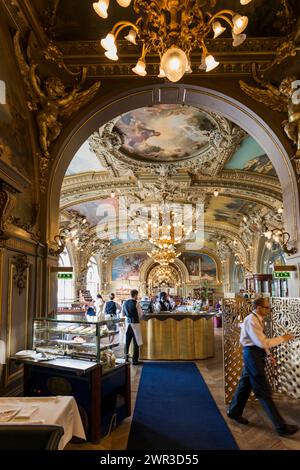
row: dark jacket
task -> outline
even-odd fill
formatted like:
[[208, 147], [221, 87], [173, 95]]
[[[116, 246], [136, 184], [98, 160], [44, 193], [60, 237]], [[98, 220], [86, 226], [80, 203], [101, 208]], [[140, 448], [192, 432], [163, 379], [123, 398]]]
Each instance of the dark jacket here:
[[129, 299], [125, 301], [123, 305], [123, 311], [127, 319], [128, 323], [139, 323], [139, 317], [136, 305], [137, 303], [137, 301], [132, 299]]
[[113, 301], [109, 301], [106, 303], [105, 310], [105, 314], [113, 316], [115, 316], [117, 312], [117, 307], [115, 302]]

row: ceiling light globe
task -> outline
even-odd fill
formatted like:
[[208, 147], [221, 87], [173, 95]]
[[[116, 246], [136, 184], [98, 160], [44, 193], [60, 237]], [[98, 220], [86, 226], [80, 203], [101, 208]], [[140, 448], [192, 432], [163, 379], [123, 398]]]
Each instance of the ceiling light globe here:
[[171, 47], [166, 51], [162, 57], [161, 62], [161, 66], [166, 76], [166, 78], [172, 82], [176, 82], [180, 80], [183, 76], [186, 71], [188, 63], [187, 57], [184, 51], [176, 47]]
[[208, 55], [205, 59], [206, 68], [206, 72], [209, 72], [215, 68], [219, 65], [219, 62], [216, 61], [212, 55]]
[[[139, 59], [135, 67], [133, 68], [132, 69], [133, 72], [140, 76], [146, 76], [147, 74], [145, 61], [141, 59]], [[154, 226], [156, 226], [155, 223]]]
[[117, 2], [120, 6], [125, 8], [129, 6], [131, 2], [131, 0], [117, 0]]
[[234, 34], [234, 32], [232, 32], [233, 41], [232, 45], [233, 47], [237, 47], [243, 43], [246, 40], [247, 36], [246, 34]]
[[214, 33], [214, 39], [215, 39], [223, 33], [226, 29], [227, 28], [223, 27], [219, 21], [214, 21], [216, 22], [213, 22], [212, 26]]
[[134, 29], [130, 29], [130, 30], [127, 36], [124, 37], [124, 39], [125, 39], [129, 42], [135, 45], [137, 45], [136, 39], [137, 35], [137, 33]]
[[236, 14], [233, 18], [233, 33], [237, 35], [243, 32], [246, 28], [248, 24], [248, 20], [247, 16], [242, 16], [238, 14]]
[[103, 48], [108, 51], [113, 49], [115, 48], [116, 50], [115, 38], [113, 34], [112, 33], [108, 33], [106, 37], [100, 41], [100, 43]]
[[240, 4], [242, 5], [246, 5], [250, 3], [252, 0], [240, 0]]
[[108, 16], [107, 9], [108, 11], [109, 4], [109, 0], [99, 0], [98, 2], [94, 2], [93, 5], [94, 11], [102, 18], [106, 19]]
[[109, 59], [115, 61], [117, 61], [119, 59], [117, 54], [117, 50], [116, 49], [112, 49], [112, 50], [105, 51], [105, 56]]

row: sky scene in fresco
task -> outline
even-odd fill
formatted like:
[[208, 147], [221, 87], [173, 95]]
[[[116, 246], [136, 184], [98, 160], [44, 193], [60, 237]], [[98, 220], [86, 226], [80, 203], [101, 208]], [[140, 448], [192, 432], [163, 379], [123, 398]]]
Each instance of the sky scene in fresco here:
[[239, 225], [244, 215], [248, 215], [257, 205], [256, 203], [248, 201], [244, 199], [231, 197], [217, 196], [219, 197], [212, 198], [206, 211], [205, 215], [205, 219], [212, 219], [219, 222], [229, 222], [234, 224]]
[[100, 199], [95, 201], [91, 201], [78, 204], [67, 208], [67, 210], [74, 210], [78, 212], [82, 215], [86, 217], [88, 222], [92, 226], [94, 226], [101, 222], [106, 221], [110, 219], [114, 219], [116, 211], [118, 211], [118, 198], [109, 198], [107, 199]]
[[140, 268], [144, 262], [148, 257], [146, 253], [131, 254], [118, 257], [114, 259], [112, 266], [112, 281], [125, 280], [129, 280], [138, 281], [139, 279]]
[[74, 175], [80, 173], [96, 171], [103, 171], [104, 169], [98, 159], [94, 152], [90, 151], [88, 141], [85, 141], [84, 143], [77, 152], [71, 162], [66, 172], [66, 176]]
[[141, 108], [125, 114], [118, 120], [115, 126], [117, 130], [123, 137], [124, 143], [121, 149], [129, 154], [146, 160], [163, 161], [172, 161], [190, 157], [197, 154], [207, 146], [208, 142], [208, 134], [214, 127], [214, 125], [208, 116], [202, 111], [193, 107], [181, 105], [158, 105], [151, 107]]
[[216, 265], [214, 260], [209, 256], [205, 254], [201, 254], [190, 252], [192, 253], [186, 253], [182, 254], [180, 258], [186, 266], [189, 274], [192, 277], [197, 277], [203, 280], [213, 281], [216, 280]]
[[224, 169], [230, 170], [236, 169], [255, 172], [261, 173], [267, 175], [276, 177], [276, 172], [271, 162], [268, 157], [260, 146], [252, 137], [248, 136], [249, 137], [244, 138], [239, 147], [230, 160], [225, 166]]

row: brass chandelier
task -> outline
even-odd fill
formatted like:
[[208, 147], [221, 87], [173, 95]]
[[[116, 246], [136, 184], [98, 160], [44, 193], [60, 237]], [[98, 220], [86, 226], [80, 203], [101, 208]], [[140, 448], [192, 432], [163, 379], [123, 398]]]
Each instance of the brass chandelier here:
[[[121, 32], [127, 30], [126, 40], [133, 44], [138, 45], [137, 40], [142, 46], [141, 56], [132, 71], [138, 75], [143, 76], [147, 75], [146, 64], [146, 54], [157, 54], [160, 58], [159, 73], [158, 77], [167, 79], [173, 82], [179, 81], [185, 73], [192, 73], [190, 54], [194, 51], [202, 50], [202, 58], [199, 68], [209, 72], [220, 64], [209, 52], [205, 42], [208, 37], [213, 35], [214, 40], [226, 30], [226, 26], [230, 27], [232, 35], [234, 48], [244, 42], [246, 35], [242, 32], [247, 28], [248, 18], [228, 9], [223, 9], [213, 14], [207, 10], [216, 6], [218, 0], [133, 0], [133, 10], [138, 16], [137, 22], [123, 21], [117, 22], [105, 38], [101, 40], [101, 45], [105, 50], [105, 56], [114, 61], [118, 60], [117, 41]], [[99, 0], [92, 5], [95, 11], [101, 18], [107, 18], [110, 0]], [[119, 5], [125, 8], [131, 5], [131, 0], [116, 0]], [[253, 0], [240, 0], [241, 5], [246, 5]]]
[[196, 229], [193, 226], [193, 222], [186, 224], [181, 221], [181, 214], [177, 216], [173, 210], [168, 210], [168, 207], [164, 205], [162, 210], [158, 211], [158, 216], [148, 222], [143, 226], [139, 226], [138, 229], [139, 233], [142, 238], [146, 239], [161, 250], [165, 249], [174, 248], [178, 244], [182, 243], [182, 241], [190, 236], [192, 232], [196, 233]]
[[162, 266], [166, 266], [174, 262], [176, 258], [180, 256], [181, 254], [182, 253], [175, 251], [177, 250], [173, 247], [168, 247], [170, 248], [154, 248], [149, 252], [146, 254], [154, 260], [154, 262], [158, 263]]
[[153, 219], [149, 221], [143, 226], [139, 226], [138, 229], [140, 235], [143, 239], [147, 239], [154, 246], [151, 251], [146, 254], [162, 266], [166, 266], [175, 261], [176, 257], [179, 257], [181, 253], [177, 252], [176, 245], [181, 243], [190, 236], [192, 232], [196, 233], [193, 220], [188, 220], [186, 224], [181, 220], [182, 213], [176, 214], [174, 210], [170, 210], [164, 203], [163, 207]]

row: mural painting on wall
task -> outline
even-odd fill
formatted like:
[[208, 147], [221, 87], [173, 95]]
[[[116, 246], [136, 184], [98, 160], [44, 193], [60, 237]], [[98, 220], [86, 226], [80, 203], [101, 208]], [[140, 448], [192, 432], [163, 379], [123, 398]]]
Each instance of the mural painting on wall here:
[[141, 267], [143, 263], [148, 257], [146, 254], [131, 254], [120, 256], [114, 259], [112, 266], [112, 281], [130, 280], [135, 281], [139, 281], [139, 275]]
[[224, 169], [233, 170], [233, 169], [259, 173], [270, 176], [277, 177], [276, 172], [270, 160], [263, 150], [255, 140], [251, 137], [245, 137], [237, 150], [226, 164]]
[[125, 114], [117, 121], [115, 128], [119, 134], [121, 134], [124, 142], [121, 150], [127, 153], [149, 161], [157, 161], [157, 162], [178, 160], [195, 156], [205, 149], [209, 141], [209, 134], [214, 129], [215, 125], [205, 112], [193, 107], [181, 105], [157, 105], [151, 107], [141, 108]]
[[216, 281], [217, 274], [215, 261], [209, 256], [205, 254], [191, 253], [184, 253], [180, 258], [187, 268], [190, 277], [193, 279], [197, 278], [198, 279], [210, 281]]

